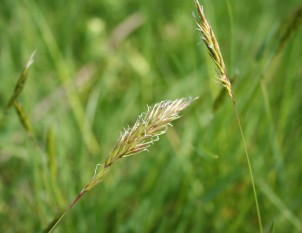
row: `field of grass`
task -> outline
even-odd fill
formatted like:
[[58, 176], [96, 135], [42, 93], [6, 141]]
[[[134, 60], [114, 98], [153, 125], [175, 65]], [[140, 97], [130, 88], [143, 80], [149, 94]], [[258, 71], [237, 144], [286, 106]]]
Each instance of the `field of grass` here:
[[[102, 183], [86, 194], [65, 217], [55, 232], [174, 232], [178, 233], [187, 232], [259, 232], [258, 221], [254, 197], [243, 145], [232, 102], [216, 79], [214, 66], [202, 42], [192, 14], [196, 9], [194, 1], [167, 0], [83, 1], [2, 0], [0, 10], [0, 232], [41, 232], [62, 213], [94, 175], [96, 164], [104, 163], [124, 128], [133, 125], [138, 115], [152, 105], [163, 100], [200, 96], [182, 113], [182, 117], [146, 152], [117, 161]], [[302, 54], [302, 6], [300, 0], [283, 1], [265, 0], [202, 1], [205, 13], [218, 39], [231, 81], [253, 169], [261, 212], [264, 232], [268, 232], [275, 221], [275, 232], [302, 232], [302, 125]], [[18, 98], [33, 131], [27, 133], [13, 107], [6, 109], [22, 70], [33, 51], [37, 51], [24, 87]]]

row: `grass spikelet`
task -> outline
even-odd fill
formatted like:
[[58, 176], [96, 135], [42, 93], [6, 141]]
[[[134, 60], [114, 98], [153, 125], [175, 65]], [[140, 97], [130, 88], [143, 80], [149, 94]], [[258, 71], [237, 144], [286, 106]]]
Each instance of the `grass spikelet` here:
[[165, 133], [170, 125], [172, 126], [171, 122], [179, 118], [180, 118], [179, 112], [189, 106], [194, 99], [191, 98], [187, 99], [183, 98], [181, 99], [177, 99], [173, 101], [169, 100], [163, 101], [154, 105], [153, 107], [148, 106], [147, 111], [144, 113], [140, 114], [134, 125], [124, 130], [118, 140], [111, 152], [108, 158], [99, 170], [100, 163], [96, 167], [95, 174], [88, 184], [86, 185], [75, 199], [60, 217], [49, 226], [45, 232], [52, 232], [70, 210], [85, 193], [89, 191], [102, 181], [112, 165], [119, 159], [127, 157], [147, 150], [154, 142], [159, 140], [159, 136]]
[[216, 66], [219, 79], [224, 87], [226, 88], [228, 93], [232, 100], [236, 116], [237, 121], [239, 128], [244, 148], [249, 172], [254, 196], [259, 226], [260, 232], [263, 233], [261, 214], [259, 205], [258, 200], [252, 167], [249, 156], [244, 135], [243, 132], [239, 115], [234, 95], [233, 94], [232, 87], [227, 75], [226, 67], [220, 50], [218, 42], [211, 27], [210, 26], [203, 12], [203, 8], [197, 0], [195, 0], [199, 17], [199, 20], [195, 19], [198, 29], [202, 34], [202, 39], [207, 48], [208, 51]]
[[23, 109], [22, 105], [17, 101], [15, 99], [14, 103], [13, 101], [14, 107], [16, 111], [19, 118], [19, 120], [23, 127], [26, 131], [28, 133], [31, 135], [33, 131], [32, 132], [32, 128], [29, 120], [24, 110]]
[[106, 168], [107, 167], [114, 163], [117, 159], [129, 156], [147, 150], [150, 145], [157, 141], [159, 136], [165, 133], [167, 129], [171, 122], [179, 118], [178, 113], [185, 108], [191, 103], [191, 100], [180, 99], [173, 101], [163, 101], [151, 107], [148, 106], [147, 112], [140, 115], [132, 128], [127, 128], [121, 135], [113, 150], [112, 150], [108, 159], [105, 164]]
[[6, 107], [6, 111], [13, 105], [14, 105], [15, 100], [16, 100], [23, 89], [24, 86], [26, 81], [29, 69], [32, 64], [33, 64], [34, 60], [35, 50], [31, 55], [22, 72], [18, 81], [15, 86], [14, 92], [8, 103]]
[[209, 54], [214, 62], [216, 66], [218, 75], [218, 78], [221, 83], [226, 89], [233, 102], [235, 102], [235, 100], [233, 94], [231, 83], [229, 79], [227, 74], [225, 64], [222, 55], [220, 51], [219, 45], [214, 33], [207, 20], [204, 14], [203, 9], [203, 5], [202, 7], [198, 1], [199, 0], [195, 0], [197, 8], [199, 18], [198, 20], [195, 16], [196, 25], [197, 23], [197, 28], [202, 34], [202, 39], [204, 43], [205, 44]]

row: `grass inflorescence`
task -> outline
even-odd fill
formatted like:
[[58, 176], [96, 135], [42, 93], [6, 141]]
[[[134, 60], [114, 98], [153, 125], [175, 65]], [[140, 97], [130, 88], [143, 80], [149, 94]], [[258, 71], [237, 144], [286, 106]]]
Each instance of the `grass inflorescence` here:
[[48, 227], [46, 228], [46, 232], [52, 232], [68, 212], [78, 201], [84, 194], [92, 189], [101, 182], [111, 166], [119, 159], [127, 157], [145, 151], [147, 151], [151, 144], [159, 140], [159, 136], [165, 133], [172, 122], [180, 117], [179, 112], [183, 110], [190, 105], [193, 100], [194, 99], [191, 98], [187, 99], [177, 99], [173, 101], [169, 100], [163, 101], [152, 106], [148, 106], [147, 112], [141, 114], [133, 126], [126, 129], [122, 132], [120, 137], [114, 147], [105, 163], [99, 168], [99, 164], [97, 165], [94, 176], [82, 190], [76, 198], [61, 216]]
[[207, 50], [209, 54], [214, 62], [216, 66], [218, 75], [218, 78], [221, 83], [226, 89], [233, 102], [235, 102], [234, 96], [233, 95], [232, 86], [227, 74], [226, 69], [226, 67], [219, 46], [218, 42], [213, 31], [204, 14], [203, 8], [202, 4], [201, 6], [197, 0], [196, 0], [196, 4], [199, 18], [198, 19], [195, 17], [196, 22], [198, 30], [202, 33], [202, 39], [207, 48]]
[[6, 111], [10, 108], [10, 107], [14, 105], [14, 103], [17, 99], [24, 87], [25, 83], [26, 82], [29, 70], [34, 61], [35, 51], [31, 54], [31, 55], [22, 72], [18, 81], [15, 86], [15, 88], [13, 94], [10, 99], [8, 103], [7, 102]]
[[18, 101], [18, 98], [22, 91], [25, 85], [28, 76], [29, 70], [34, 61], [35, 51], [31, 54], [31, 55], [24, 68], [15, 86], [13, 93], [4, 110], [4, 116], [0, 117], [0, 127], [2, 123], [3, 125], [4, 119], [5, 121], [4, 117], [7, 113], [11, 107], [14, 107], [18, 116], [20, 122], [23, 127], [30, 136], [32, 133], [32, 127], [29, 119], [27, 115], [24, 110], [20, 101]]

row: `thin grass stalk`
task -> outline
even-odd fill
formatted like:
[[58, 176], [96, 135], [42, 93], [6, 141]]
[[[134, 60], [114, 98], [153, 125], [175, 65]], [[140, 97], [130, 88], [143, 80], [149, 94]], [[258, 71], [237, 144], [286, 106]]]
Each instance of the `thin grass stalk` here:
[[54, 229], [58, 226], [65, 216], [73, 207], [81, 198], [86, 192], [81, 191], [71, 204], [69, 206], [58, 219], [55, 219], [53, 226], [51, 223], [50, 228], [47, 228], [43, 231], [46, 232], [53, 232]]
[[260, 209], [257, 194], [256, 187], [253, 174], [252, 166], [250, 160], [249, 154], [248, 152], [246, 143], [244, 135], [242, 128], [240, 119], [237, 106], [235, 102], [234, 105], [234, 107], [236, 114], [237, 121], [239, 126], [240, 132], [244, 146], [246, 158], [248, 166], [250, 176], [252, 185], [253, 193], [255, 201], [256, 208], [258, 220], [260, 232], [263, 233], [262, 224], [261, 212]]
[[203, 8], [197, 0], [195, 0], [199, 17], [195, 19], [198, 29], [202, 34], [202, 39], [207, 49], [209, 54], [214, 62], [216, 66], [219, 82], [224, 86], [228, 93], [233, 103], [234, 108], [241, 136], [243, 143], [244, 148], [249, 172], [254, 196], [257, 214], [260, 232], [263, 233], [261, 214], [257, 195], [253, 172], [247, 148], [246, 142], [242, 128], [240, 119], [235, 99], [233, 92], [231, 83], [228, 77], [225, 64], [220, 50], [219, 45], [214, 33], [203, 12]]
[[179, 118], [180, 118], [179, 112], [189, 106], [194, 99], [191, 98], [187, 99], [177, 99], [173, 101], [169, 100], [163, 101], [154, 105], [153, 107], [148, 106], [147, 111], [139, 116], [133, 127], [129, 127], [122, 132], [119, 139], [110, 153], [108, 158], [102, 166], [100, 171], [98, 171], [99, 163], [96, 167], [95, 174], [91, 180], [87, 183], [79, 194], [75, 199], [63, 213], [61, 216], [51, 223], [49, 227], [46, 228], [45, 232], [51, 233], [60, 223], [66, 215], [80, 199], [83, 195], [92, 189], [100, 183], [101, 183], [111, 167], [118, 159], [125, 158], [144, 151], [148, 151], [148, 148], [155, 142], [159, 140], [159, 136], [166, 133], [169, 126], [172, 126], [171, 122]]

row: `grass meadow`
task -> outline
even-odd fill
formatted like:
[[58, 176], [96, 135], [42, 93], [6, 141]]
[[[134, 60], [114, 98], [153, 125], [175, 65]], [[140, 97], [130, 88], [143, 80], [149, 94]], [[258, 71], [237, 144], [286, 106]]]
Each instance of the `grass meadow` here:
[[[96, 164], [104, 164], [124, 128], [132, 126], [140, 113], [161, 100], [194, 97], [200, 97], [179, 115], [183, 116], [146, 152], [117, 161], [101, 183], [83, 197], [64, 218], [54, 232], [113, 232], [204, 233], [213, 232], [240, 233], [259, 232], [258, 220], [254, 197], [243, 145], [232, 102], [227, 93], [217, 81], [217, 73], [197, 30], [192, 12], [196, 12], [195, 1], [165, 0], [144, 1], [134, 0], [117, 1], [103, 0], [91, 0], [83, 1], [1, 0], [0, 9], [0, 232], [41, 232], [66, 209], [95, 173]], [[200, 2], [218, 40], [235, 96], [255, 180], [264, 232], [269, 232], [273, 223], [276, 232], [302, 232], [302, 64], [302, 6], [301, 1], [259, 0], [249, 1], [233, 0]], [[17, 98], [19, 105], [7, 106], [16, 91], [15, 86], [33, 50], [35, 55], [22, 91]], [[17, 112], [18, 106], [23, 110]]]

